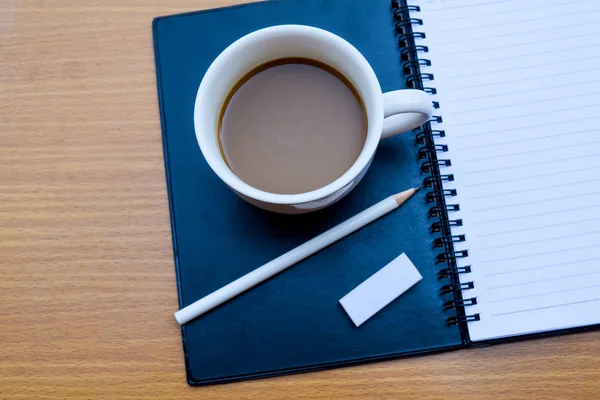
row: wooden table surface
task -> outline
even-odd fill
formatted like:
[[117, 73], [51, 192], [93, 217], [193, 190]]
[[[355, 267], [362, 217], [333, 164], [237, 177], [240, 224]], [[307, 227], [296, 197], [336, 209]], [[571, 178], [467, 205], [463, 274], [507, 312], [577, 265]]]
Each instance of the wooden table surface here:
[[0, 0], [0, 399], [60, 398], [145, 399], [201, 398], [206, 399], [357, 398], [434, 399], [600, 399], [600, 332], [564, 336], [307, 374], [193, 389], [186, 384], [180, 333], [172, 315], [177, 305], [151, 34], [151, 20], [156, 16], [232, 4], [234, 0]]

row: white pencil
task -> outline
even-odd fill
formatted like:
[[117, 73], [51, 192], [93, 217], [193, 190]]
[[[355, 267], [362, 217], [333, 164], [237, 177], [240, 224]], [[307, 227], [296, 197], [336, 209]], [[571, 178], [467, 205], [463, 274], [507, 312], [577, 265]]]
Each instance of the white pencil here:
[[358, 214], [275, 259], [252, 271], [212, 293], [182, 309], [175, 313], [175, 318], [181, 326], [249, 289], [266, 280], [346, 236], [394, 210], [400, 206], [412, 196], [419, 188], [404, 191], [389, 197]]

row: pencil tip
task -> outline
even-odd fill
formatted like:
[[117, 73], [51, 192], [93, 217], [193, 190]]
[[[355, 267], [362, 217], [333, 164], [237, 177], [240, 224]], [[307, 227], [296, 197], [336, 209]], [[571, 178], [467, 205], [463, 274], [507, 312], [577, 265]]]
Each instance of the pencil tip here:
[[415, 188], [412, 189], [416, 192], [419, 191], [422, 187], [422, 185], [419, 186]]
[[412, 188], [396, 194], [393, 196], [398, 206], [402, 205], [402, 204], [416, 193], [421, 187], [420, 186], [416, 188]]

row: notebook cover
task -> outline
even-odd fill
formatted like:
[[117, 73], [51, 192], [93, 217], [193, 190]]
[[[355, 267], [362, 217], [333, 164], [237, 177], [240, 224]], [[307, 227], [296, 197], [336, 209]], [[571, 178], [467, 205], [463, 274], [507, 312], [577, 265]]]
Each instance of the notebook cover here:
[[[278, 215], [257, 209], [241, 200], [220, 181], [205, 162], [196, 141], [193, 124], [193, 110], [196, 93], [203, 75], [216, 56], [239, 37], [258, 29], [277, 24], [305, 24], [328, 30], [346, 39], [361, 51], [374, 69], [384, 91], [405, 88], [390, 0], [290, 0], [265, 2], [154, 19], [153, 23], [159, 102], [163, 132], [165, 163], [170, 205], [175, 262], [180, 308], [191, 303], [392, 194], [420, 184], [424, 177], [420, 171], [414, 132], [386, 140], [381, 144], [370, 170], [355, 190], [340, 202], [324, 210], [301, 216]], [[445, 322], [456, 313], [442, 307], [453, 295], [440, 295], [441, 282], [434, 259], [437, 253], [432, 245], [426, 191], [422, 190], [401, 208], [183, 327], [182, 334], [188, 383], [196, 385], [292, 373], [462, 347], [464, 343], [459, 328]], [[339, 299], [404, 251], [424, 279], [357, 329], [338, 303]]]

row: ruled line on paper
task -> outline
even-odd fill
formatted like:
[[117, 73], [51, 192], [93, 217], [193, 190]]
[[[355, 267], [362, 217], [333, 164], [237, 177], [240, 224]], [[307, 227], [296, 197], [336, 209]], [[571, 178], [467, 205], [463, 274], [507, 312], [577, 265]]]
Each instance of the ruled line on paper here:
[[445, 7], [435, 8], [435, 11], [448, 10], [454, 10], [464, 8], [470, 8], [480, 6], [486, 6], [490, 4], [504, 3], [511, 0], [497, 0], [495, 1], [490, 1], [484, 4], [475, 4], [477, 3], [466, 5], [461, 6]]
[[535, 89], [523, 90], [515, 91], [511, 92], [499, 93], [489, 95], [468, 97], [460, 98], [453, 99], [453, 103], [458, 103], [468, 101], [501, 97], [509, 96], [517, 94], [529, 93], [533, 93], [551, 89], [570, 87], [574, 85], [584, 85], [596, 83], [600, 82], [600, 80], [590, 80], [592, 81], [575, 82], [577, 81], [570, 82], [566, 84], [560, 85], [556, 85], [548, 87], [543, 87]]
[[[505, 221], [523, 219], [533, 217], [548, 215], [556, 214], [556, 211], [547, 212], [541, 213], [531, 214], [515, 217], [499, 218], [501, 219], [478, 221], [473, 223], [473, 225], [480, 225], [492, 223], [497, 222], [501, 222]], [[591, 209], [600, 207], [600, 203], [599, 205], [585, 206], [568, 209], [561, 209], [560, 211], [563, 213], [573, 211], [578, 211]]]
[[522, 155], [539, 153], [547, 151], [558, 150], [568, 148], [585, 146], [587, 145], [600, 143], [600, 139], [595, 141], [585, 142], [581, 142], [572, 144], [549, 148], [537, 149], [525, 151], [514, 153], [500, 154], [492, 156], [484, 157], [462, 160], [463, 163], [474, 162], [488, 160], [496, 158], [502, 158], [506, 157]]
[[[526, 31], [522, 31], [511, 33], [505, 33], [496, 35], [480, 37], [472, 37], [461, 40], [461, 42], [469, 42], [479, 40], [483, 40], [496, 39], [496, 38], [533, 33], [545, 32], [553, 30], [556, 30], [568, 28], [572, 28], [572, 25], [561, 25], [563, 26], [549, 27], [541, 29], [537, 29]], [[593, 22], [581, 23], [577, 26], [593, 25], [597, 24], [597, 21], [591, 21]], [[445, 45], [450, 44], [453, 42], [438, 42], [437, 45]], [[519, 45], [516, 42], [515, 45]]]
[[[463, 175], [470, 175], [482, 173], [493, 172], [501, 170], [506, 170], [527, 167], [540, 165], [547, 164], [564, 161], [569, 161], [573, 159], [571, 156], [567, 158], [555, 159], [525, 164], [508, 166], [509, 167], [502, 167], [493, 169], [481, 170], [465, 172]], [[598, 157], [597, 153], [586, 155], [578, 156], [578, 159], [581, 159], [594, 157]]]
[[600, 297], [596, 299], [584, 300], [583, 301], [573, 302], [562, 304], [547, 306], [535, 308], [519, 310], [514, 311], [510, 312], [500, 313], [496, 314], [492, 314], [492, 317], [495, 317], [508, 315], [527, 312], [533, 311], [537, 311], [547, 309], [572, 305], [587, 303], [600, 301]]
[[[462, 85], [454, 87], [450, 86], [445, 88], [445, 90], [459, 91], [460, 90], [471, 90], [478, 87], [488, 87], [496, 85], [502, 85], [510, 83], [528, 81], [534, 81], [540, 79], [551, 78], [559, 76], [577, 74], [575, 73], [594, 72], [600, 70], [600, 67], [593, 67], [595, 68], [588, 69], [571, 71], [541, 75], [541, 74], [534, 77], [530, 77], [517, 79], [513, 79], [501, 81], [495, 81], [492, 83], [481, 83], [483, 84], [464, 86]], [[598, 46], [600, 47], [600, 43]]]
[[[571, 136], [585, 133], [589, 133], [590, 129], [585, 129], [587, 130], [573, 131], [551, 135], [547, 135], [535, 137], [523, 138], [515, 140], [508, 141], [502, 142], [494, 142], [492, 146], [497, 146], [513, 144], [550, 139], [557, 137]], [[478, 149], [490, 147], [490, 144], [486, 143], [481, 145], [461, 147], [454, 148], [458, 151]]]
[[[556, 7], [564, 7], [564, 4], [560, 3], [558, 4], [554, 4], [544, 5], [536, 7], [531, 7], [527, 8], [510, 10], [506, 11], [499, 11], [491, 13], [485, 14], [480, 14], [472, 16], [460, 16], [447, 19], [436, 19], [435, 21], [436, 23], [448, 21], [453, 21], [467, 19], [486, 17], [491, 16], [495, 16], [505, 14], [509, 14], [517, 12], [533, 10], [538, 11], [543, 8]], [[597, 0], [571, 0], [571, 4], [582, 3]]]
[[499, 303], [517, 300], [528, 298], [532, 298], [544, 296], [569, 292], [574, 291], [591, 289], [600, 287], [600, 285], [591, 285], [589, 286], [579, 287], [561, 290], [534, 294], [509, 298], [495, 299], [490, 301], [490, 303]]
[[597, 257], [589, 259], [558, 263], [547, 265], [535, 267], [520, 269], [503, 271], [499, 272], [485, 274], [485, 276], [495, 276], [502, 275], [511, 274], [530, 271], [543, 269], [560, 266], [571, 265], [600, 260], [600, 257]]
[[[476, 133], [468, 135], [454, 136], [461, 139], [463, 138], [495, 134], [509, 132], [528, 130], [528, 129], [559, 125], [562, 124], [571, 124], [577, 122], [596, 120], [600, 119], [600, 116], [594, 116], [590, 117], [564, 120], [559, 122], [538, 124], [535, 125], [519, 126], [512, 128], [482, 132], [479, 131]], [[580, 133], [583, 131], [578, 131], [575, 133]]]
[[551, 241], [576, 237], [586, 236], [595, 234], [600, 233], [600, 231], [594, 231], [590, 232], [585, 232], [573, 234], [541, 239], [539, 239], [528, 241], [523, 241], [503, 244], [494, 246], [482, 247], [477, 248], [480, 250], [489, 250], [524, 245], [537, 243], [541, 243]]
[[600, 244], [596, 244], [592, 245], [584, 246], [580, 247], [576, 247], [565, 249], [550, 251], [545, 251], [545, 252], [529, 254], [511, 257], [492, 259], [485, 260], [481, 261], [482, 264], [486, 264], [498, 262], [503, 261], [507, 261], [525, 258], [529, 258], [543, 255], [554, 254], [558, 254], [570, 251], [587, 249], [594, 248], [599, 248]]
[[561, 226], [566, 226], [581, 223], [600, 220], [600, 217], [596, 218], [590, 218], [582, 220], [565, 222], [563, 223], [559, 223], [547, 225], [538, 226], [527, 228], [513, 230], [509, 230], [489, 233], [485, 234], [478, 235], [474, 236], [480, 238], [484, 237], [497, 236], [506, 234], [510, 234], [519, 233], [541, 229], [545, 229], [550, 228]]
[[[527, 176], [523, 176], [518, 178], [514, 178], [496, 181], [487, 181], [476, 184], [469, 184], [463, 186], [472, 188], [484, 186], [495, 185], [501, 183], [507, 183], [519, 181], [536, 178], [554, 176], [569, 173], [577, 172], [586, 171], [591, 169], [600, 168], [600, 165], [596, 165], [594, 166], [588, 166], [581, 168], [567, 170], [563, 170], [556, 172], [539, 174], [535, 175]], [[528, 204], [534, 204], [538, 203], [537, 201], [533, 203], [519, 203], [519, 205]], [[496, 208], [503, 208], [507, 206], [500, 206]], [[473, 209], [472, 211], [477, 211], [477, 209]], [[489, 210], [494, 208], [484, 209]], [[600, 193], [600, 192], [593, 192], [596, 193]]]
[[[490, 118], [482, 120], [478, 120], [467, 122], [454, 124], [454, 126], [459, 126], [470, 125], [476, 123], [485, 122], [487, 123], [497, 121], [503, 121], [509, 119], [528, 117], [536, 115], [547, 115], [550, 111], [541, 111], [539, 112], [533, 112], [531, 113], [514, 115], [495, 118]], [[569, 111], [586, 109], [591, 108], [599, 108], [600, 103], [596, 103], [590, 104], [584, 106], [580, 106], [564, 108], [552, 110], [552, 113], [555, 113], [563, 111]]]
[[471, 212], [488, 212], [494, 210], [505, 208], [519, 207], [524, 205], [528, 205], [539, 204], [547, 202], [564, 200], [583, 197], [586, 196], [600, 194], [600, 192], [592, 192], [590, 193], [586, 193], [555, 198], [547, 198], [539, 200], [525, 202], [505, 205], [486, 208], [471, 209]]
[[531, 281], [520, 282], [514, 283], [507, 285], [502, 285], [491, 287], [486, 288], [490, 290], [502, 289], [510, 287], [526, 285], [545, 282], [558, 280], [578, 277], [585, 276], [600, 274], [600, 271], [593, 271], [579, 274], [571, 275], [565, 275], [557, 277], [542, 279]]
[[[554, 15], [542, 17], [538, 17], [529, 19], [513, 21], [505, 21], [500, 23], [492, 24], [488, 24], [484, 26], [487, 28], [493, 27], [504, 26], [514, 24], [518, 24], [527, 23], [535, 21], [542, 21], [552, 19], [562, 19], [566, 17], [570, 17], [580, 15], [589, 15], [590, 13], [599, 12], [600, 10], [589, 10], [580, 12], [570, 13], [558, 15]], [[472, 31], [474, 27], [464, 26], [464, 25], [460, 28], [455, 28], [447, 30], [438, 30], [438, 33], [444, 33], [444, 34], [463, 31]]]
[[557, 188], [562, 187], [566, 187], [580, 184], [584, 184], [596, 182], [600, 182], [600, 177], [595, 179], [582, 181], [572, 182], [565, 183], [557, 185], [557, 184], [546, 186], [538, 188], [533, 188], [500, 193], [481, 195], [483, 196], [469, 197], [467, 199], [473, 200], [477, 200], [486, 198], [495, 197], [506, 195], [518, 194], [541, 190]]
[[[521, 56], [511, 56], [500, 58], [493, 58], [482, 60], [478, 60], [478, 63], [503, 61], [507, 60], [523, 58], [537, 56], [539, 55], [552, 54], [556, 53], [556, 50], [548, 50], [550, 51], [545, 51], [533, 53], [529, 53]], [[443, 64], [439, 67], [448, 68], [453, 67], [470, 65], [470, 62], [464, 62], [463, 63], [447, 64]], [[569, 47], [569, 50], [579, 50], [592, 48], [599, 47], [600, 45], [591, 46], [585, 45], [587, 46], [573, 47]]]
[[[575, 59], [568, 59], [555, 62], [532, 65], [521, 66], [512, 68], [505, 68], [497, 70], [475, 72], [467, 74], [452, 75], [448, 75], [446, 79], [466, 78], [481, 75], [488, 75], [494, 73], [514, 71], [521, 71], [534, 68], [538, 68], [542, 67], [553, 66], [580, 61], [585, 61], [592, 60], [600, 58], [600, 57], [596, 56], [592, 56], [590, 57], [581, 58]], [[511, 45], [507, 46], [504, 46], [489, 48], [489, 50], [497, 50], [495, 49], [514, 47]], [[586, 37], [589, 35], [582, 35], [580, 36], [568, 37], [562, 39], [571, 39], [581, 37]], [[463, 52], [456, 52], [452, 55], [460, 54]], [[535, 44], [540, 42], [532, 42], [531, 44]], [[467, 98], [467, 100], [471, 100], [473, 98]], [[471, 51], [467, 51], [466, 53]]]
[[548, 102], [552, 102], [558, 100], [563, 101], [561, 100], [575, 99], [584, 97], [589, 96], [597, 96], [597, 91], [594, 91], [586, 93], [580, 93], [567, 96], [550, 97], [550, 98], [524, 102], [517, 102], [509, 104], [504, 105], [488, 106], [481, 108], [470, 109], [466, 109], [459, 111], [454, 112], [453, 115], [468, 113], [478, 112], [492, 110], [496, 110], [504, 108], [511, 108], [517, 106], [536, 104]]

